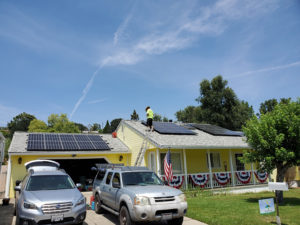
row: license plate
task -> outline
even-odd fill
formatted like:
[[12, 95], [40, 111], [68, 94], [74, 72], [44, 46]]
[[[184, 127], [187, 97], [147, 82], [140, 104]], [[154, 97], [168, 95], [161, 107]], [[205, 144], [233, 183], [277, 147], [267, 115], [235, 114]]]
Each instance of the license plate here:
[[164, 220], [168, 220], [172, 219], [172, 213], [164, 213], [166, 214], [162, 214], [162, 219]]
[[51, 222], [56, 222], [63, 221], [64, 217], [63, 218], [63, 214], [58, 214], [56, 215], [52, 215], [51, 218]]

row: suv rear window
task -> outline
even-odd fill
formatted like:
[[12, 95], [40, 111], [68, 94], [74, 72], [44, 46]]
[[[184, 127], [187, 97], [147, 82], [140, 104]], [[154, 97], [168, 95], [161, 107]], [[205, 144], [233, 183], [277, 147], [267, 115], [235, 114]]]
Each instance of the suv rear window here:
[[71, 189], [75, 188], [75, 186], [73, 182], [69, 176], [65, 175], [42, 175], [40, 176], [31, 176], [29, 179], [26, 189], [27, 191], [31, 191], [50, 190]]

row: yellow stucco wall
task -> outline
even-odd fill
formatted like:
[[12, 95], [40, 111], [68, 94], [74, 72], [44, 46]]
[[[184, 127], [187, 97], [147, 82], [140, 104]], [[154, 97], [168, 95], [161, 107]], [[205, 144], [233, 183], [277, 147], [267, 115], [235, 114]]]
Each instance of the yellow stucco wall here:
[[[10, 198], [14, 198], [14, 190], [15, 182], [18, 180], [22, 180], [26, 174], [26, 170], [24, 165], [25, 163], [33, 160], [42, 159], [72, 159], [72, 157], [69, 153], [68, 155], [17, 155], [12, 155], [11, 158], [11, 168], [10, 187], [9, 194]], [[77, 153], [76, 159], [84, 158], [85, 159], [91, 158], [95, 159], [96, 158], [104, 158], [110, 162], [110, 163], [124, 163], [124, 165], [128, 165], [129, 159], [129, 154], [125, 154], [120, 153], [116, 154], [103, 154], [87, 155], [83, 155], [85, 154], [79, 155]], [[18, 165], [18, 158], [21, 157], [22, 159], [22, 163]], [[122, 155], [124, 159], [120, 162], [119, 160], [119, 156]]]
[[[135, 161], [140, 150], [141, 149], [144, 138], [144, 137], [135, 132], [130, 128], [129, 127], [121, 124], [117, 130], [117, 135], [120, 140], [125, 144], [128, 146], [131, 151], [132, 155], [131, 153], [130, 164], [133, 165], [134, 165]], [[152, 144], [150, 142], [147, 149], [155, 149], [155, 146]], [[147, 161], [146, 157], [145, 157], [141, 165], [144, 166], [148, 163], [145, 162]]]

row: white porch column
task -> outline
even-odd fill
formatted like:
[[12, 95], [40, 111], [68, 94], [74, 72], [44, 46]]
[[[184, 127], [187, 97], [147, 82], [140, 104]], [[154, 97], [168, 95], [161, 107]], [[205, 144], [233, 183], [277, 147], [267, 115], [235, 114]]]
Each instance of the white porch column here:
[[209, 169], [210, 183], [212, 189], [213, 187], [212, 172], [211, 164], [210, 155], [210, 150], [207, 150], [208, 161]]
[[232, 185], [235, 186], [235, 179], [233, 167], [232, 154], [231, 149], [229, 152], [229, 158], [231, 171]]
[[253, 163], [251, 163], [251, 168], [252, 176], [253, 184], [256, 185], [255, 175], [254, 172], [253, 167]]
[[8, 167], [6, 181], [5, 194], [5, 198], [9, 198], [10, 196], [9, 194], [10, 188], [11, 172], [11, 157], [9, 154]]
[[159, 153], [159, 149], [156, 149], [156, 158], [157, 164], [156, 162], [157, 170], [157, 174], [160, 178], [161, 175], [160, 168], [160, 160]]
[[184, 163], [184, 167], [185, 181], [185, 189], [187, 190], [188, 189], [188, 185], [187, 180], [188, 182], [187, 175], [187, 171], [186, 156], [186, 151], [187, 150], [183, 149], [183, 153]]

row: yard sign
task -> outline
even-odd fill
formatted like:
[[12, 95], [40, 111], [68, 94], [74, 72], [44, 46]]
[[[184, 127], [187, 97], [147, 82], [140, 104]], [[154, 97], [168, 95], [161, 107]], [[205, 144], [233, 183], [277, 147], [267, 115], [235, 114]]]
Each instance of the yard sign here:
[[274, 199], [272, 198], [268, 198], [270, 199], [265, 199], [259, 200], [260, 215], [261, 214], [266, 214], [270, 213], [275, 212], [274, 203]]

